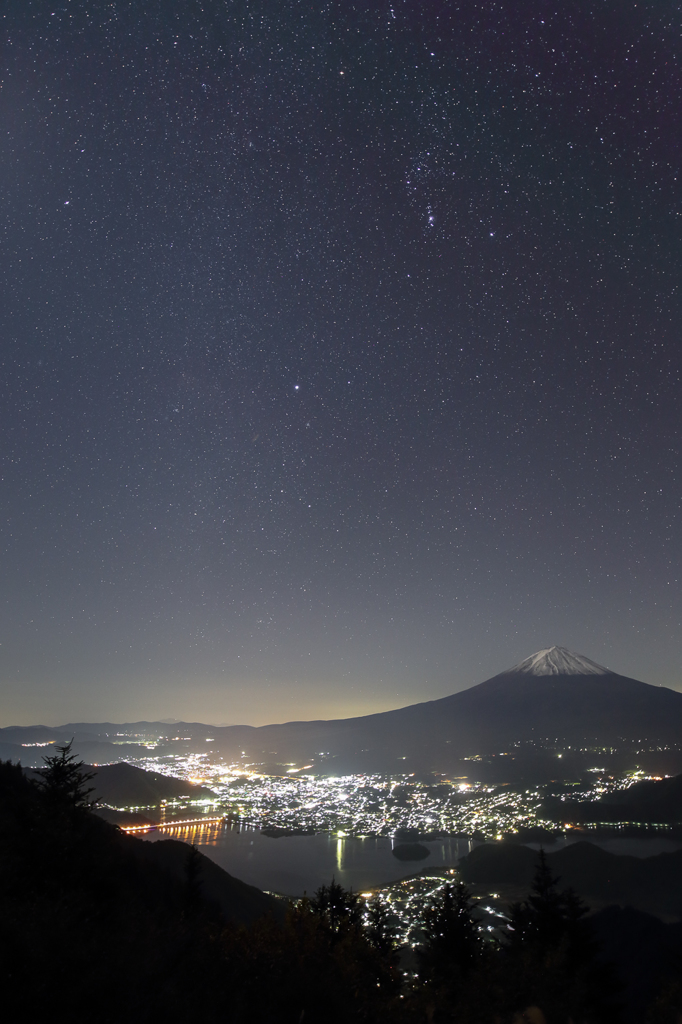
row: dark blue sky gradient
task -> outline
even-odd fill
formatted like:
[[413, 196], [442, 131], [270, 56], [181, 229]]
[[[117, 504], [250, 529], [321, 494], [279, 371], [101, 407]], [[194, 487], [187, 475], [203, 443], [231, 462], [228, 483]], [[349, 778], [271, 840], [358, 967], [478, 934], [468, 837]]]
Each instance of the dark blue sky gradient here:
[[0, 724], [167, 717], [236, 723], [350, 715], [441, 696], [484, 679], [544, 646], [559, 643], [644, 680], [681, 688], [680, 499], [681, 42], [678, 2], [357, 2], [28, 2], [4, 7], [0, 179], [3, 196], [0, 425], [2, 430]]

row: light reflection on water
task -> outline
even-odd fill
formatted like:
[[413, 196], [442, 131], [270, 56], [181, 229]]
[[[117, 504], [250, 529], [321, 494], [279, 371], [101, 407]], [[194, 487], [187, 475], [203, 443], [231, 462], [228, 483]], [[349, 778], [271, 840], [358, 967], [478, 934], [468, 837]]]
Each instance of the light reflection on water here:
[[147, 834], [143, 837], [153, 842], [171, 838], [196, 844], [199, 849], [235, 877], [260, 888], [295, 896], [313, 892], [321, 885], [330, 883], [332, 876], [345, 887], [360, 891], [388, 884], [424, 869], [455, 865], [459, 859], [470, 851], [472, 843], [465, 838], [451, 838], [428, 842], [420, 840], [420, 844], [430, 850], [430, 857], [416, 861], [400, 861], [391, 852], [396, 842], [389, 837], [343, 838], [325, 833], [310, 835], [273, 838], [263, 835], [260, 830], [232, 822], [222, 825], [200, 825], [180, 827]]
[[[204, 853], [232, 875], [251, 885], [297, 897], [305, 892], [312, 893], [321, 885], [330, 883], [332, 876], [345, 887], [361, 891], [389, 884], [425, 869], [455, 866], [461, 857], [480, 844], [462, 837], [453, 837], [429, 842], [419, 839], [419, 844], [429, 849], [430, 857], [417, 861], [400, 861], [393, 855], [392, 848], [399, 842], [388, 837], [342, 838], [329, 833], [273, 838], [263, 835], [259, 829], [233, 821], [222, 824], [209, 823], [175, 827], [143, 835], [149, 842], [171, 838], [194, 844]], [[596, 845], [610, 852], [645, 857], [681, 848], [681, 842], [664, 838], [616, 839], [597, 841]], [[549, 854], [565, 847], [565, 841], [544, 846]], [[539, 849], [540, 844], [529, 844], [532, 848]]]

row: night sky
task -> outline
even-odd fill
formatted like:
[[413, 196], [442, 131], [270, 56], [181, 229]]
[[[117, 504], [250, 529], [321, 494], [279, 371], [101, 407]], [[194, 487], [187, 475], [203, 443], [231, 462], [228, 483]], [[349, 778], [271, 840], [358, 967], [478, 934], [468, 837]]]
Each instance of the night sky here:
[[115, 2], [8, 0], [2, 14], [0, 325], [1, 725], [172, 717], [226, 724], [362, 714], [446, 695], [487, 678], [543, 647], [562, 644], [624, 674], [682, 689], [681, 498], [681, 14], [679, 2], [615, 0], [450, 0], [119, 0]]

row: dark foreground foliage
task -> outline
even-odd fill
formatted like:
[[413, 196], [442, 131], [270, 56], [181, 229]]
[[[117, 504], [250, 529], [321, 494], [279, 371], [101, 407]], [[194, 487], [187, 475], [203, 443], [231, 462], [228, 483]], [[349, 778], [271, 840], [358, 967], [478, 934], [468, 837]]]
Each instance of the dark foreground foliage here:
[[395, 962], [369, 939], [355, 909], [357, 900], [335, 885], [312, 901], [291, 909], [285, 919], [268, 916], [249, 926], [227, 921], [219, 909], [204, 899], [198, 854], [189, 846], [184, 880], [178, 879], [138, 852], [141, 845], [90, 812], [85, 781], [79, 789], [58, 755], [56, 779], [48, 774], [42, 787], [26, 779], [18, 766], [0, 761], [0, 1004], [6, 1024], [29, 1020], [96, 1020], [100, 1022], [171, 1022], [192, 1019], [221, 1022], [382, 1021], [397, 994]]
[[[333, 881], [280, 916], [274, 911], [247, 924], [250, 903], [235, 888], [235, 913], [206, 899], [204, 858], [188, 846], [182, 873], [167, 871], [165, 859], [149, 859], [150, 845], [133, 840], [91, 813], [86, 775], [67, 747], [48, 760], [41, 786], [27, 780], [18, 766], [0, 762], [0, 1000], [3, 1021], [13, 1024], [29, 1020], [96, 1020], [105, 1024], [167, 1024], [192, 1019], [229, 1024], [338, 1024], [349, 1022], [380, 1024], [522, 1024], [607, 1024], [628, 1019], [628, 1005], [620, 1007], [612, 972], [602, 961], [582, 904], [571, 892], [559, 890], [542, 855], [529, 898], [510, 910], [511, 930], [496, 940], [482, 935], [472, 921], [470, 896], [463, 885], [446, 886], [423, 920], [423, 941], [416, 962], [397, 948], [389, 911], [380, 900], [366, 905]], [[646, 994], [650, 1024], [677, 1024], [681, 1008], [679, 973], [673, 964], [651, 998]], [[645, 1020], [647, 1013], [640, 1009], [630, 1020]]]

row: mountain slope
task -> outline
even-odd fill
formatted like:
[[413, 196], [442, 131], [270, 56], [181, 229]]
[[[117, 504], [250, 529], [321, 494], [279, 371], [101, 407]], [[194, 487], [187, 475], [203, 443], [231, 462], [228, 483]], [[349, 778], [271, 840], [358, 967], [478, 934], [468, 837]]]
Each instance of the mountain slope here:
[[615, 792], [596, 800], [574, 801], [562, 801], [555, 798], [548, 798], [543, 805], [548, 818], [574, 823], [608, 823], [613, 822], [682, 824], [682, 774], [671, 777], [659, 780], [646, 780], [635, 784], [626, 790]]
[[[619, 675], [583, 656], [555, 646], [538, 652], [517, 665], [477, 685], [447, 697], [373, 715], [340, 720], [297, 722], [264, 726], [209, 727], [199, 723], [174, 723], [171, 731], [161, 723], [131, 723], [125, 726], [77, 724], [62, 727], [58, 733], [76, 736], [75, 751], [81, 753], [81, 736], [92, 742], [126, 730], [128, 735], [182, 736], [186, 748], [212, 752], [228, 759], [259, 764], [271, 772], [282, 771], [285, 765], [312, 765], [314, 770], [336, 774], [354, 771], [412, 771], [461, 772], [461, 758], [510, 752], [520, 745], [533, 745], [538, 750], [551, 746], [628, 747], [647, 740], [660, 745], [676, 745], [682, 733], [682, 693]], [[157, 753], [181, 749], [160, 738]], [[1, 730], [0, 741], [6, 738], [16, 743], [16, 730]], [[119, 758], [126, 749], [118, 746]]]
[[403, 758], [413, 765], [439, 770], [457, 758], [508, 751], [516, 744], [525, 742], [575, 744], [585, 741], [596, 746], [616, 746], [648, 738], [665, 743], [675, 743], [682, 734], [682, 694], [663, 687], [656, 687], [617, 674], [562, 649], [552, 648], [472, 688], [448, 697], [366, 717], [326, 722], [289, 723], [248, 730], [241, 726], [217, 731], [223, 751], [245, 750], [249, 756], [259, 760], [319, 761], [319, 751], [344, 759], [355, 757], [359, 763], [380, 763], [396, 770]]
[[[250, 924], [268, 914], [277, 920], [283, 919], [286, 905], [261, 890], [231, 875], [203, 853], [197, 851], [198, 885], [202, 898], [217, 906], [225, 920], [239, 923]], [[130, 836], [124, 836], [138, 861], [162, 870], [179, 883], [186, 883], [188, 852], [188, 843], [168, 838], [153, 842]]]

